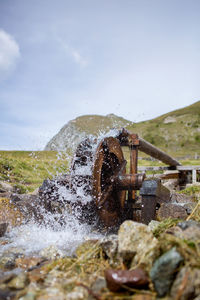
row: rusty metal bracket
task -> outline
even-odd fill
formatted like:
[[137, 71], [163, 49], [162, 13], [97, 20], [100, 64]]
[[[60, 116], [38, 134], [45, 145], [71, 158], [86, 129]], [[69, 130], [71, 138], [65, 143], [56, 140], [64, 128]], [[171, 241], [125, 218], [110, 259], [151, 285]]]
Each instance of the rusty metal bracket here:
[[144, 181], [140, 190], [140, 195], [142, 196], [141, 215], [141, 222], [148, 224], [151, 220], [155, 219], [156, 213], [156, 209], [157, 205], [165, 202], [169, 202], [170, 200], [170, 191], [165, 187], [161, 184], [161, 180], [159, 179], [150, 179]]

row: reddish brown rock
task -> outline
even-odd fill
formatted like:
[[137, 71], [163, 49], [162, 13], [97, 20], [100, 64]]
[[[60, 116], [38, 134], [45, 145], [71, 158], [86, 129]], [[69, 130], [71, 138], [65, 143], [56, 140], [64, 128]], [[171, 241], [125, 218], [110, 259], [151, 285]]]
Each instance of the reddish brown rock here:
[[167, 204], [163, 203], [159, 209], [157, 214], [157, 218], [160, 222], [161, 221], [165, 219], [170, 217], [173, 218], [181, 219], [185, 220], [187, 217], [188, 216], [185, 208], [180, 205], [168, 203]]
[[149, 281], [148, 277], [145, 271], [139, 268], [132, 270], [119, 270], [109, 269], [105, 271], [105, 277], [108, 289], [114, 292], [118, 291], [124, 288], [125, 287], [136, 288], [140, 288], [145, 287], [148, 285]]

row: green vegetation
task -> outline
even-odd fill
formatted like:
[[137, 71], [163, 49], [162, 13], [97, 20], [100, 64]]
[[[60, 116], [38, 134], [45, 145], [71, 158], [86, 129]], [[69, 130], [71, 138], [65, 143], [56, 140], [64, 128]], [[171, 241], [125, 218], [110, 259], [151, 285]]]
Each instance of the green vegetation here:
[[69, 164], [69, 159], [67, 154], [62, 154], [62, 155], [52, 151], [38, 151], [34, 152], [26, 151], [0, 151], [0, 180], [6, 181], [13, 185], [18, 193], [23, 193], [32, 192], [35, 188], [39, 187], [45, 178], [50, 178], [55, 175], [61, 173], [67, 173]]
[[195, 155], [195, 153], [200, 156], [200, 146], [199, 148], [200, 138], [199, 130], [200, 128], [200, 100], [192, 105], [186, 107], [182, 109], [176, 110], [163, 115], [154, 119], [143, 122], [135, 123], [130, 123], [126, 128], [132, 132], [136, 133], [154, 145], [160, 148], [170, 154], [176, 156]]

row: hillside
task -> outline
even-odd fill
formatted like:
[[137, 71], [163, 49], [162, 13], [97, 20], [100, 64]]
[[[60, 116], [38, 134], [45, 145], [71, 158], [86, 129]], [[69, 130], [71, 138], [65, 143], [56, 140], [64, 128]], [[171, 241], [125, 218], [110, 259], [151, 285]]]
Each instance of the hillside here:
[[151, 143], [164, 150], [174, 155], [189, 154], [196, 154], [200, 155], [200, 101], [184, 108], [167, 113], [154, 119], [143, 122], [132, 124], [127, 127], [130, 131], [136, 132], [145, 139]]
[[46, 146], [44, 150], [59, 150], [74, 149], [81, 140], [90, 134], [97, 135], [101, 132], [106, 132], [113, 128], [126, 128], [132, 132], [137, 133], [142, 137], [151, 143], [167, 152], [176, 155], [196, 154], [200, 155], [200, 101], [197, 102], [184, 108], [167, 113], [154, 119], [138, 123], [134, 123], [112, 114], [106, 116], [94, 115], [87, 115], [79, 117], [67, 123], [49, 142]]

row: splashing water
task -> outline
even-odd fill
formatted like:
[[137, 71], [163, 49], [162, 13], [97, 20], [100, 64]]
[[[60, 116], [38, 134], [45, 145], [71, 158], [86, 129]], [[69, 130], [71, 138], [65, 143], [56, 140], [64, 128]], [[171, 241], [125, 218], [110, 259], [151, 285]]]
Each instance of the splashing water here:
[[[88, 239], [98, 239], [103, 236], [99, 233], [94, 231], [94, 227], [87, 224], [82, 224], [79, 222], [77, 217], [80, 213], [81, 207], [77, 206], [75, 216], [70, 213], [70, 206], [66, 206], [65, 199], [72, 203], [76, 203], [77, 197], [85, 205], [91, 201], [92, 197], [84, 192], [84, 184], [81, 186], [77, 186], [76, 190], [76, 194], [71, 193], [69, 189], [68, 190], [63, 186], [59, 185], [57, 186], [58, 190], [59, 202], [62, 204], [63, 208], [62, 214], [54, 214], [47, 212], [40, 206], [37, 207], [43, 217], [43, 221], [42, 224], [35, 221], [31, 220], [26, 224], [13, 228], [6, 236], [0, 239], [6, 239], [8, 243], [0, 248], [0, 254], [1, 254], [13, 248], [21, 249], [19, 250], [26, 255], [37, 254], [43, 249], [53, 245], [60, 250], [61, 250], [68, 255], [72, 255], [77, 246], [84, 241]], [[118, 134], [118, 130], [110, 130], [108, 133], [100, 132], [98, 137], [89, 136], [90, 140], [96, 141], [92, 145], [92, 152], [94, 153], [98, 144], [104, 137], [115, 136]], [[92, 175], [92, 162], [89, 163], [85, 166], [81, 166], [76, 169], [76, 175]]]

